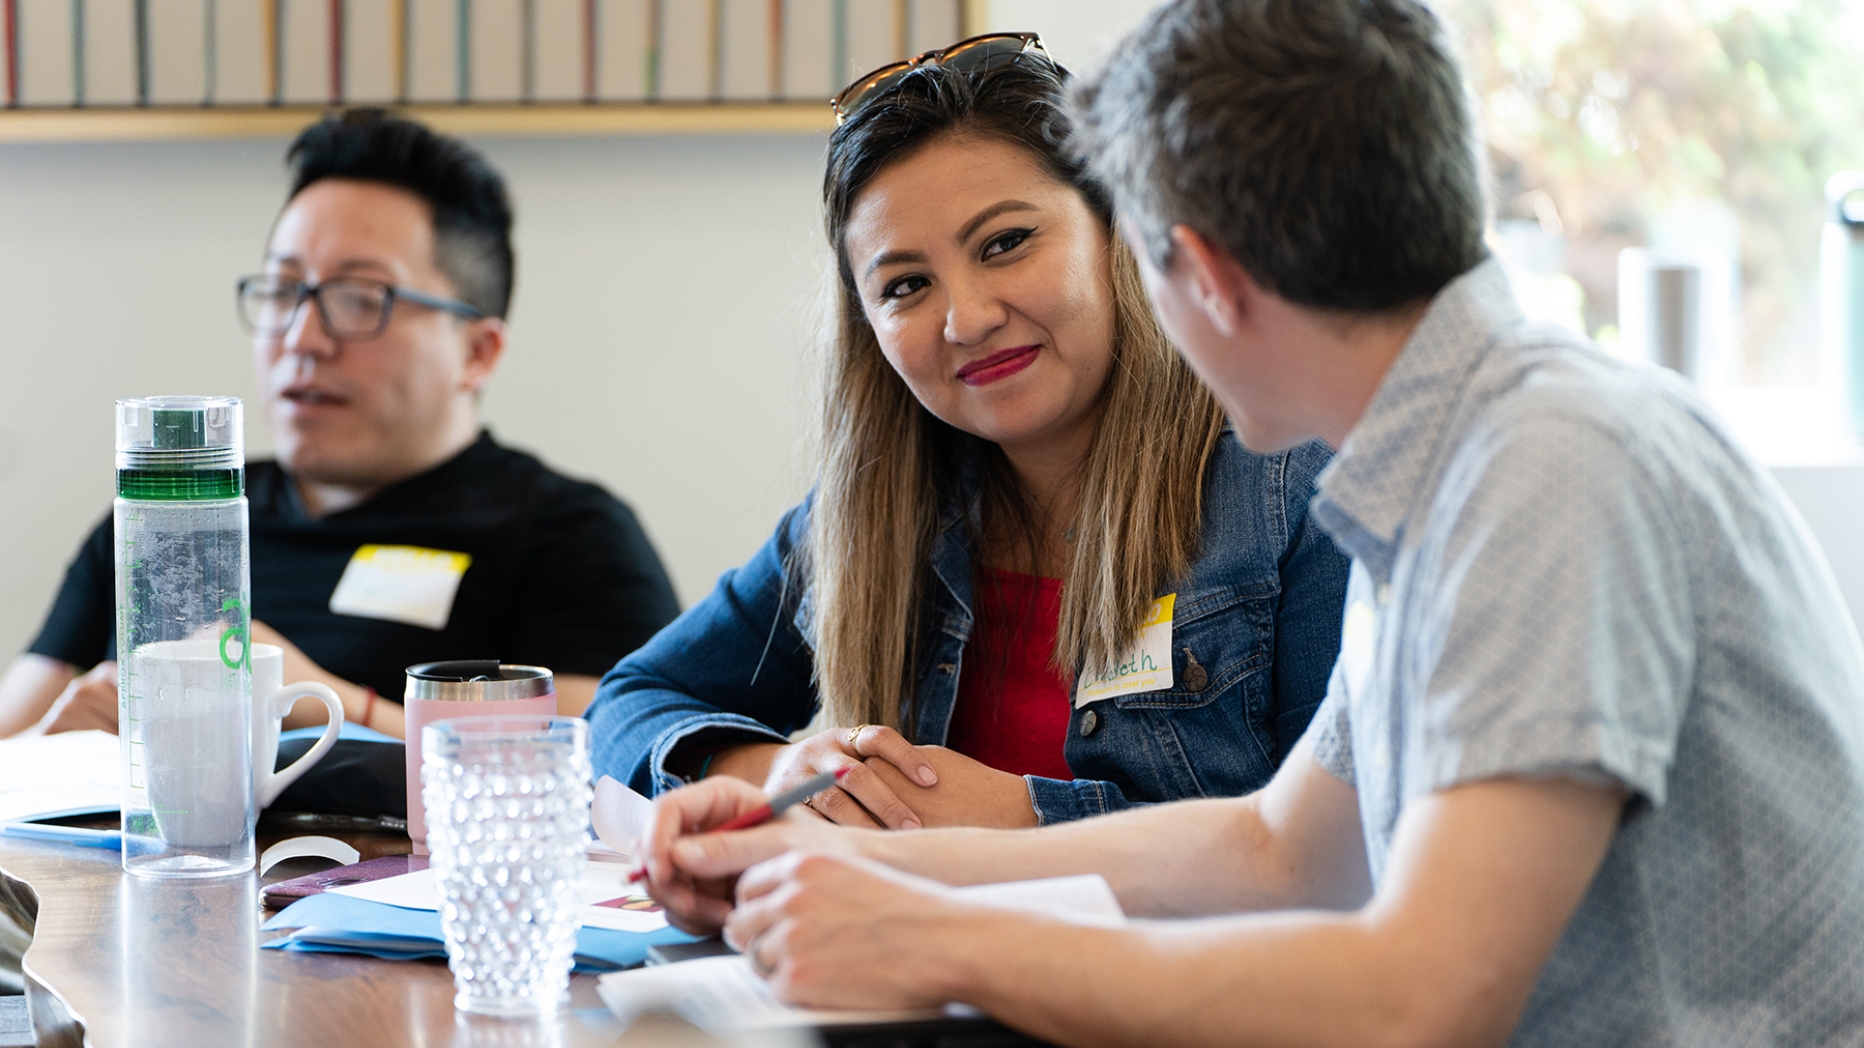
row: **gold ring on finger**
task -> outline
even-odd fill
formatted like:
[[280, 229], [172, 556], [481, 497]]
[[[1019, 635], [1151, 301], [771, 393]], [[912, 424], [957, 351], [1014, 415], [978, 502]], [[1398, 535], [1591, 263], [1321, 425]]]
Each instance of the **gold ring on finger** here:
[[848, 733], [846, 739], [846, 744], [849, 748], [858, 750], [858, 739], [861, 733], [871, 725], [863, 724], [853, 727]]
[[755, 973], [763, 978], [767, 978], [774, 972], [774, 967], [764, 960], [759, 950], [763, 937], [768, 934], [769, 928], [753, 938], [747, 945], [745, 955]]

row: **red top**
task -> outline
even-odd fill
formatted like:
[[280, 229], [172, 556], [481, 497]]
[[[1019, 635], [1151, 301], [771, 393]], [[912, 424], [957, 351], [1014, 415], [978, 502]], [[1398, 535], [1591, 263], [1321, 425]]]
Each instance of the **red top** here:
[[1072, 684], [1050, 666], [1059, 622], [1061, 581], [982, 567], [977, 580], [975, 627], [966, 651], [947, 740], [948, 747], [1001, 771], [1067, 780], [1074, 777], [1062, 754], [1071, 714]]

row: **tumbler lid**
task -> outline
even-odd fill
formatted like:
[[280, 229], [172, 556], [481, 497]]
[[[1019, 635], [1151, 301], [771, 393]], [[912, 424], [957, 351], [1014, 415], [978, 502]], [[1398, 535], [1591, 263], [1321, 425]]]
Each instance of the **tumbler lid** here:
[[495, 660], [455, 660], [413, 665], [407, 669], [406, 699], [483, 702], [536, 698], [554, 694], [553, 674], [549, 669], [535, 666], [503, 664]]

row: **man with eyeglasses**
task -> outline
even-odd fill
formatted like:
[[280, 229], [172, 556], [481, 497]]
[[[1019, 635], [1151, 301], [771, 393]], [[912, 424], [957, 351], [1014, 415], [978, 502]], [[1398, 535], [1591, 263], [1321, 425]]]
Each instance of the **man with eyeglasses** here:
[[[555, 670], [560, 710], [580, 714], [602, 673], [677, 615], [676, 600], [656, 554], [630, 511], [600, 487], [562, 477], [529, 455], [500, 446], [479, 424], [477, 401], [505, 350], [513, 268], [510, 209], [501, 177], [466, 145], [377, 110], [353, 110], [324, 119], [301, 134], [287, 154], [294, 173], [291, 195], [270, 233], [263, 272], [237, 282], [239, 314], [254, 338], [255, 364], [277, 459], [252, 462], [246, 476], [252, 515], [254, 638], [286, 649], [285, 680], [320, 680], [338, 690], [350, 721], [401, 736], [404, 667], [427, 660], [475, 658], [539, 664]], [[107, 518], [83, 546], [37, 639], [0, 682], [0, 737], [38, 726], [47, 731], [116, 727], [111, 526]], [[323, 707], [311, 702], [295, 710], [288, 727], [321, 721]]]

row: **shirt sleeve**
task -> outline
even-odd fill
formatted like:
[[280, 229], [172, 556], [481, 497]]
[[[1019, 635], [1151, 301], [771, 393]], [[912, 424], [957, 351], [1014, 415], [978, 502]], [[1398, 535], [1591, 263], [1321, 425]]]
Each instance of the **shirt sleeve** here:
[[1515, 417], [1507, 426], [1476, 426], [1447, 467], [1417, 553], [1419, 580], [1401, 612], [1413, 628], [1396, 673], [1417, 673], [1422, 704], [1407, 732], [1405, 792], [1408, 796], [1495, 776], [1567, 774], [1595, 780], [1602, 774], [1661, 806], [1687, 700], [1696, 650], [1685, 535], [1671, 514], [1680, 497], [1641, 464], [1653, 460], [1589, 419], [1550, 410]]
[[642, 646], [678, 615], [677, 599], [656, 552], [630, 509], [597, 486], [577, 483], [539, 508], [529, 527], [524, 569], [529, 577], [519, 589], [527, 606], [518, 617], [508, 658], [551, 667], [556, 672], [600, 677], [624, 656]]
[[1038, 818], [1038, 825], [1047, 826], [1109, 813], [1145, 805], [1128, 799], [1118, 785], [1111, 782], [1087, 779], [1059, 780], [1026, 774], [1025, 780], [1033, 808]]
[[50, 611], [40, 631], [26, 650], [71, 664], [82, 671], [114, 656], [114, 516], [106, 516], [86, 539], [68, 568]]

